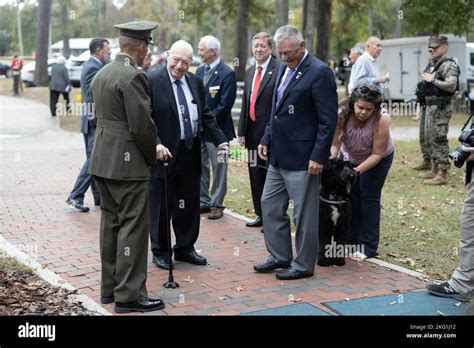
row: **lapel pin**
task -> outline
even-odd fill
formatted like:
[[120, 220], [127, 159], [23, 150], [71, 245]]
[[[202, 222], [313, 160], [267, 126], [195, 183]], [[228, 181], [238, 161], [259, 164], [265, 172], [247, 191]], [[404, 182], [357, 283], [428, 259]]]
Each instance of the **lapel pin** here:
[[296, 79], [299, 79], [302, 75], [301, 71], [300, 70], [297, 74]]
[[268, 74], [269, 75], [271, 75], [273, 71], [269, 71]]

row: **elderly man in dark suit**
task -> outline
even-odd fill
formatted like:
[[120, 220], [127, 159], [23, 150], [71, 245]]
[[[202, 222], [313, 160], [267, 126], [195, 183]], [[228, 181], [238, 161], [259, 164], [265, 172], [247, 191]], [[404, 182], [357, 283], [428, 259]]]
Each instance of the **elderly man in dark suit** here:
[[[265, 226], [265, 241], [269, 256], [265, 262], [254, 266], [255, 271], [265, 273], [283, 267], [276, 275], [276, 279], [287, 280], [313, 276], [318, 250], [318, 218], [320, 175], [329, 157], [331, 145], [337, 122], [337, 91], [333, 73], [327, 65], [310, 54], [306, 49], [302, 35], [296, 27], [289, 25], [278, 28], [274, 36], [277, 51], [283, 63], [278, 73], [270, 122], [267, 127], [258, 149], [260, 157], [270, 162], [261, 202], [263, 219]], [[293, 201], [294, 213], [293, 219], [296, 226], [296, 254], [293, 258], [290, 220], [286, 212], [291, 199]]]
[[96, 126], [96, 121], [93, 116], [93, 112], [92, 101], [90, 91], [90, 86], [93, 79], [97, 73], [110, 59], [110, 50], [108, 40], [104, 38], [95, 38], [89, 43], [89, 48], [91, 56], [83, 65], [80, 80], [83, 105], [82, 103], [81, 125], [80, 129], [83, 134], [86, 153], [86, 159], [76, 180], [74, 187], [69, 196], [66, 202], [72, 206], [76, 210], [82, 212], [88, 212], [90, 208], [83, 204], [86, 191], [90, 186], [94, 199], [95, 205], [100, 205], [100, 196], [98, 191], [92, 178], [88, 173], [90, 156], [93, 149]]
[[238, 141], [241, 146], [245, 146], [248, 150], [248, 165], [250, 181], [254, 210], [257, 217], [254, 221], [246, 223], [246, 227], [260, 227], [263, 223], [262, 219], [261, 198], [267, 173], [266, 164], [257, 154], [257, 148], [264, 134], [265, 128], [269, 121], [271, 112], [273, 94], [277, 73], [281, 63], [272, 57], [273, 40], [269, 33], [262, 32], [255, 35], [252, 40], [252, 52], [256, 61], [255, 65], [249, 68], [246, 72], [245, 84], [238, 130]]
[[[171, 218], [176, 239], [173, 251], [175, 260], [182, 261], [197, 265], [207, 265], [207, 260], [195, 251], [194, 245], [198, 238], [200, 225], [199, 203], [201, 164], [201, 130], [219, 151], [228, 152], [227, 140], [206, 104], [206, 93], [201, 79], [188, 71], [193, 57], [192, 45], [181, 39], [172, 45], [168, 53], [166, 67], [153, 71], [148, 75], [153, 119], [158, 128], [157, 143], [158, 162], [151, 172], [150, 185], [151, 204], [150, 209], [150, 235], [154, 262], [157, 267], [167, 269], [174, 266], [169, 264], [167, 233]], [[170, 216], [166, 216], [165, 205], [165, 188], [168, 201]], [[169, 165], [165, 167], [163, 161], [167, 161]], [[167, 188], [164, 184], [166, 175]]]
[[[198, 52], [204, 64], [204, 65], [197, 69], [196, 75], [202, 78], [206, 91], [206, 98], [207, 104], [228, 141], [231, 141], [235, 136], [231, 112], [233, 106], [236, 98], [236, 77], [235, 72], [220, 59], [220, 42], [214, 37], [209, 35], [201, 38], [198, 48]], [[223, 216], [224, 204], [224, 200], [227, 190], [227, 173], [228, 163], [224, 160], [218, 160], [216, 148], [207, 134], [203, 134], [203, 142], [201, 146], [202, 165], [202, 169], [200, 201], [202, 213], [209, 212], [208, 219], [218, 219]], [[212, 165], [213, 179], [211, 187], [211, 191], [209, 191], [210, 181], [210, 164]]]

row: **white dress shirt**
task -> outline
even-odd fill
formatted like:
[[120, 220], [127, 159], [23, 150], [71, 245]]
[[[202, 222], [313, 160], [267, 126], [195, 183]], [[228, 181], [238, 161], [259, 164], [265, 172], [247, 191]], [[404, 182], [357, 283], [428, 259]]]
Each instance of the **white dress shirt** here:
[[253, 88], [255, 81], [256, 76], [258, 72], [258, 66], [261, 66], [262, 68], [261, 80], [263, 80], [263, 78], [265, 75], [265, 73], [271, 59], [271, 55], [270, 55], [265, 62], [261, 65], [256, 64], [255, 71], [252, 81], [251, 88], [251, 95], [253, 92]]
[[[186, 79], [184, 75], [181, 79], [181, 86], [184, 92], [186, 99], [190, 117], [192, 128], [194, 138], [197, 136], [198, 126], [198, 115], [197, 104], [191, 102], [195, 100], [194, 99], [189, 86]], [[167, 71], [170, 78], [177, 107], [179, 115], [179, 119], [181, 131], [181, 140], [185, 140], [184, 130], [184, 126], [182, 114], [182, 110], [180, 107], [177, 91], [177, 86], [175, 82], [177, 80]]]

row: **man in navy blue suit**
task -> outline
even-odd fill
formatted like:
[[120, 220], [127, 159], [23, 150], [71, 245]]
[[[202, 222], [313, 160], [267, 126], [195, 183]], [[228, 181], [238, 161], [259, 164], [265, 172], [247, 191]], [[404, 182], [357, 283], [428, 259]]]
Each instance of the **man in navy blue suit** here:
[[[283, 63], [279, 69], [273, 99], [272, 113], [264, 135], [258, 147], [259, 156], [265, 160], [269, 159], [269, 167], [261, 201], [263, 220], [265, 224], [265, 241], [267, 250], [270, 254], [265, 262], [255, 265], [254, 271], [264, 273], [283, 268], [275, 274], [277, 279], [288, 280], [313, 276], [318, 250], [318, 219], [320, 176], [330, 154], [330, 149], [337, 122], [337, 92], [333, 72], [326, 64], [314, 57], [306, 50], [303, 38], [298, 29], [290, 24], [278, 29], [274, 36], [277, 51]], [[290, 220], [286, 212], [291, 199], [294, 210], [293, 220], [296, 226], [296, 255], [293, 257]]]
[[81, 119], [81, 125], [80, 129], [83, 134], [84, 138], [86, 154], [86, 160], [80, 172], [73, 189], [66, 202], [77, 211], [84, 212], [88, 212], [89, 208], [84, 203], [84, 196], [90, 185], [91, 187], [95, 205], [100, 205], [100, 195], [91, 177], [88, 173], [89, 165], [89, 159], [93, 148], [96, 126], [96, 120], [92, 117], [93, 113], [92, 100], [90, 92], [90, 85], [97, 72], [110, 60], [110, 49], [108, 40], [104, 38], [96, 38], [90, 41], [89, 48], [91, 56], [83, 65], [80, 82], [83, 101]]
[[[220, 50], [220, 42], [214, 37], [209, 35], [201, 38], [198, 47], [198, 53], [204, 64], [204, 65], [197, 69], [196, 75], [202, 78], [206, 91], [206, 102], [221, 129], [229, 142], [236, 136], [233, 124], [231, 112], [233, 106], [236, 98], [236, 76], [234, 71], [219, 58]], [[200, 203], [201, 205], [201, 213], [209, 212], [208, 219], [218, 219], [223, 216], [224, 204], [224, 198], [227, 191], [227, 169], [228, 165], [227, 161], [218, 161], [217, 150], [208, 135], [204, 133], [201, 147], [202, 165]], [[210, 161], [213, 173], [213, 181], [211, 190], [209, 193], [210, 179]]]

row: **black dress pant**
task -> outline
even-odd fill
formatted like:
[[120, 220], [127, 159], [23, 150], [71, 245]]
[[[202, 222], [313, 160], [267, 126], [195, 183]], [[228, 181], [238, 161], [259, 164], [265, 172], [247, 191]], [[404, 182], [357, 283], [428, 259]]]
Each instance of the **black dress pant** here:
[[[69, 93], [67, 92], [62, 92], [58, 91], [50, 90], [50, 106], [51, 114], [52, 116], [56, 116], [56, 112], [57, 108], [56, 104], [57, 104], [59, 99], [59, 95], [62, 94], [64, 99], [66, 102], [66, 108], [68, 112], [70, 109], [70, 100]], [[65, 110], [64, 108], [61, 110]]]
[[[191, 151], [184, 144], [181, 140], [172, 170], [167, 169], [168, 173], [165, 186], [165, 180], [155, 177], [150, 177], [150, 227], [151, 247], [154, 255], [168, 255], [168, 239], [167, 228], [171, 220], [175, 238], [173, 249], [175, 255], [183, 255], [194, 251], [194, 245], [198, 238], [200, 225], [200, 145], [196, 137]], [[166, 217], [165, 200], [165, 189], [167, 194], [168, 208], [168, 218]], [[158, 165], [164, 165], [159, 160]]]
[[258, 156], [257, 149], [263, 135], [254, 123], [249, 119], [247, 129], [246, 146], [248, 150], [248, 165], [251, 189], [253, 203], [255, 212], [257, 216], [262, 217], [261, 202], [261, 198], [267, 174], [267, 163]]

